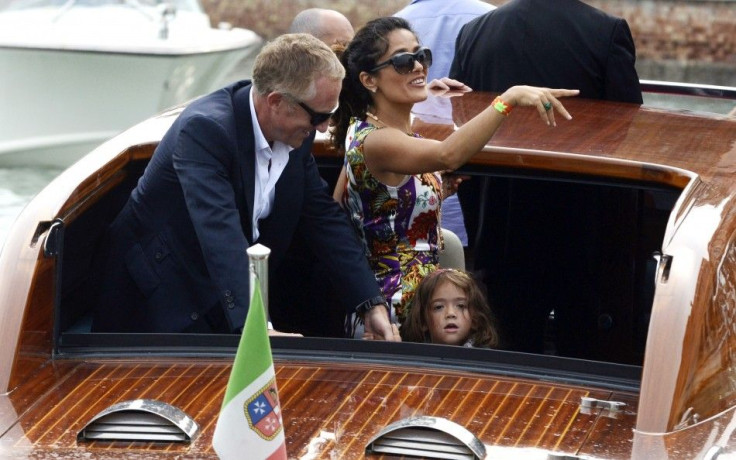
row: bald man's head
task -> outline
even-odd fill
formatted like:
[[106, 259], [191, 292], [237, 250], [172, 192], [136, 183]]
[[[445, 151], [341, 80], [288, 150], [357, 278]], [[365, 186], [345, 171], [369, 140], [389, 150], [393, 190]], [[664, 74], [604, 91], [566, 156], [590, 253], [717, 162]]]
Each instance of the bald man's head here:
[[329, 9], [315, 8], [310, 8], [298, 13], [293, 20], [289, 29], [289, 33], [307, 33], [313, 35], [327, 44], [332, 45], [337, 43], [342, 44], [346, 44], [354, 37], [354, 30], [348, 19], [344, 15], [337, 11]]

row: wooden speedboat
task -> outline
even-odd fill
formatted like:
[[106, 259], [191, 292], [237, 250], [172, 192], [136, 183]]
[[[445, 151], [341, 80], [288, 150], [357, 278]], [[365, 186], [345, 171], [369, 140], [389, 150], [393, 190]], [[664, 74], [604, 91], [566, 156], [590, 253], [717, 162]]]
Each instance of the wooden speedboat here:
[[[473, 177], [460, 188], [471, 239], [467, 267], [482, 273], [499, 316], [518, 309], [538, 313], [517, 329], [502, 331], [514, 339], [507, 350], [489, 350], [407, 343], [397, 344], [321, 338], [272, 338], [288, 454], [294, 458], [393, 458], [374, 451], [395, 422], [421, 423], [445, 420], [468, 431], [484, 447], [487, 458], [714, 458], [734, 452], [736, 337], [734, 332], [736, 269], [736, 181], [736, 117], [572, 98], [565, 104], [575, 119], [547, 128], [533, 110], [517, 108], [490, 143], [461, 171]], [[18, 458], [215, 458], [211, 442], [238, 337], [209, 335], [99, 334], [89, 333], [89, 274], [94, 245], [137, 181], [160, 138], [181, 109], [175, 109], [148, 120], [110, 140], [60, 175], [26, 207], [8, 236], [0, 260], [0, 456]], [[471, 93], [418, 106], [413, 128], [427, 137], [442, 138], [489, 104], [492, 94]], [[143, 412], [141, 399], [185, 415], [191, 424], [137, 424], [135, 437], [89, 436], [99, 419], [119, 430]], [[334, 177], [342, 161], [318, 141], [314, 150], [326, 178]], [[444, 435], [442, 446], [478, 456], [462, 438]], [[423, 437], [407, 443], [415, 454], [433, 444]], [[123, 404], [125, 416], [104, 418]]]

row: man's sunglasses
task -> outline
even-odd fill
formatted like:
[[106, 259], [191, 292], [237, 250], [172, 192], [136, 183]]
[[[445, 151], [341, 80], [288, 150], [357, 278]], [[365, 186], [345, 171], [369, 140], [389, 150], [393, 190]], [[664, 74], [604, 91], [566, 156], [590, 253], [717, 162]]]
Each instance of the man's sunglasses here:
[[296, 98], [290, 94], [284, 93], [286, 97], [295, 102], [301, 107], [305, 110], [310, 117], [310, 124], [315, 127], [321, 125], [331, 117], [337, 111], [338, 107], [335, 107], [332, 111], [327, 113], [323, 112], [318, 112], [314, 110], [306, 104]]
[[390, 65], [392, 65], [398, 74], [407, 74], [413, 71], [415, 66], [415, 62], [419, 62], [426, 70], [432, 65], [432, 53], [430, 49], [425, 47], [421, 47], [415, 53], [402, 53], [395, 55], [383, 62], [378, 64], [369, 71], [374, 72]]

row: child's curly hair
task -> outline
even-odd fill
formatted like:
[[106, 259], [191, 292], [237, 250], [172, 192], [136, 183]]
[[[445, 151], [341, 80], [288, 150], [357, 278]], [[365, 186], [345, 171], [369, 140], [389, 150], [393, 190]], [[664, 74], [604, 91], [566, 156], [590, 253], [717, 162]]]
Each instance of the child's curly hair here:
[[471, 320], [471, 333], [469, 339], [474, 347], [489, 348], [494, 348], [499, 345], [500, 339], [496, 326], [496, 322], [484, 293], [474, 278], [466, 272], [454, 269], [437, 269], [425, 277], [418, 286], [411, 304], [409, 315], [401, 327], [401, 334], [402, 340], [412, 342], [429, 342], [428, 327], [432, 296], [437, 286], [442, 282], [446, 281], [450, 282], [462, 290], [467, 295], [467, 305]]

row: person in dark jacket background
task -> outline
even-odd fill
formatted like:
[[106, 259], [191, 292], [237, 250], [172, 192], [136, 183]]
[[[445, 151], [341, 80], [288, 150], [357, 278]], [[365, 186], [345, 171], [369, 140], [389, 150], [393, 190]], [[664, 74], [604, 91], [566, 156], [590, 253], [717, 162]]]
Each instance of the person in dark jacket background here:
[[556, 88], [575, 88], [580, 90], [580, 97], [642, 104], [642, 98], [638, 75], [635, 66], [635, 45], [627, 22], [577, 0], [514, 0], [471, 21], [462, 28], [456, 40], [455, 54], [449, 77], [461, 81], [475, 90], [500, 92], [514, 85], [529, 85]]
[[[512, 85], [533, 85], [556, 88], [575, 88], [581, 90], [578, 97], [641, 104], [642, 97], [635, 61], [635, 45], [627, 22], [577, 0], [513, 0], [467, 23], [456, 38], [456, 51], [449, 75], [477, 90], [499, 92]], [[597, 324], [591, 324], [587, 297], [579, 293], [590, 291], [595, 283], [584, 268], [585, 252], [581, 245], [569, 249], [568, 255], [574, 251], [580, 264], [565, 270], [551, 269], [555, 261], [550, 249], [563, 236], [545, 228], [545, 242], [527, 250], [538, 257], [542, 273], [514, 270], [515, 264], [502, 273], [495, 272], [489, 258], [476, 257], [475, 272], [488, 288], [508, 349], [527, 352], [543, 352], [544, 327], [552, 309], [558, 317], [570, 316], [580, 318], [578, 322], [563, 323], [577, 326], [572, 330], [558, 330], [558, 348], [562, 354], [585, 348], [586, 333], [597, 330]], [[479, 224], [478, 216], [486, 215], [488, 219], [504, 214], [512, 192], [501, 183], [483, 177], [463, 183], [458, 192], [469, 236], [476, 254], [498, 254], [503, 248], [494, 248], [490, 239], [477, 231]], [[524, 214], [534, 232], [534, 224], [546, 222], [545, 209], [558, 208], [569, 214], [571, 224], [554, 227], [568, 240], [576, 240], [569, 235], [582, 231], [572, 223], [579, 212], [578, 201], [591, 197], [571, 197], [570, 202], [559, 203], [559, 193], [550, 193], [543, 182], [528, 184], [524, 191], [538, 205]], [[575, 278], [580, 285], [578, 297], [570, 297], [570, 290], [564, 290], [566, 276]], [[486, 201], [485, 210], [468, 204]], [[490, 199], [477, 200], [482, 194]]]

